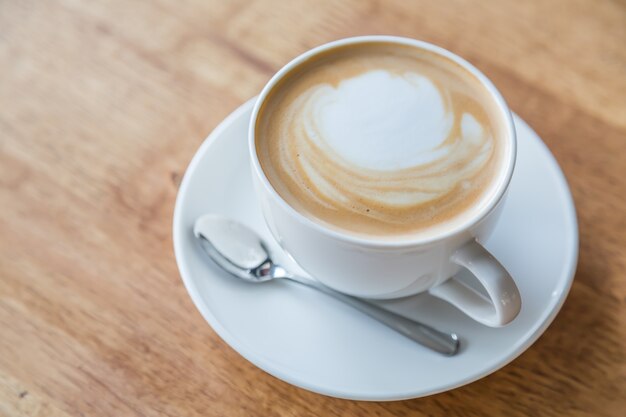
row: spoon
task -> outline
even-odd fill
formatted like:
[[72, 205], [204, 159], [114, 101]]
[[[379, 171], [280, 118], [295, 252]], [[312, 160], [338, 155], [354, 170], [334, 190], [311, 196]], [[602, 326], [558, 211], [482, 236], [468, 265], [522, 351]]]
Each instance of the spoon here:
[[257, 283], [267, 282], [276, 279], [287, 279], [317, 290], [349, 305], [414, 341], [424, 346], [447, 356], [453, 356], [458, 352], [459, 342], [456, 333], [445, 333], [424, 324], [409, 319], [366, 302], [360, 299], [340, 293], [312, 280], [294, 275], [272, 261], [269, 251], [263, 240], [253, 231], [247, 227], [235, 221], [213, 214], [207, 214], [198, 218], [194, 225], [194, 234], [210, 258], [219, 266], [234, 276], [248, 282]]

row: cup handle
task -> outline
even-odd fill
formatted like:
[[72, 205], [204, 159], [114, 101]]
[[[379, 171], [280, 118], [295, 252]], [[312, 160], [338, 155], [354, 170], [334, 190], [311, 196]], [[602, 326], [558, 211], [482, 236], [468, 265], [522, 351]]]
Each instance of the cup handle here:
[[518, 314], [521, 308], [521, 298], [517, 287], [511, 276], [495, 257], [480, 244], [474, 240], [454, 252], [450, 260], [454, 263], [468, 270], [475, 276], [485, 289], [490, 298], [484, 296], [455, 279], [454, 277], [429, 290], [430, 294], [451, 303], [471, 318], [485, 325], [492, 327], [499, 327], [510, 323]]

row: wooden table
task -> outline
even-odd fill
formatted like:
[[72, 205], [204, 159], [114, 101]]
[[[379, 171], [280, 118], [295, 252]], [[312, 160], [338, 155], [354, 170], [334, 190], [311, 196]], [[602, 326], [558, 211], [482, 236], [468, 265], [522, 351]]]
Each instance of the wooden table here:
[[[435, 2], [379, 1], [328, 2], [282, 1], [108, 1], [53, 0], [45, 1], [0, 1], [0, 416], [58, 416], [315, 416], [459, 415], [624, 416], [626, 404], [626, 2], [609, 0], [480, 2], [460, 1]], [[172, 251], [171, 222], [177, 187], [188, 162], [207, 134], [232, 110], [258, 92], [272, 74], [294, 56], [322, 42], [353, 35], [378, 33], [403, 35], [436, 43], [471, 60], [497, 84], [513, 109], [536, 129], [560, 162], [572, 188], [580, 223], [580, 260], [574, 285], [560, 315], [534, 346], [507, 367], [467, 387], [421, 399], [391, 403], [353, 402], [324, 397], [291, 386], [254, 367], [225, 344], [198, 314], [180, 280]]]

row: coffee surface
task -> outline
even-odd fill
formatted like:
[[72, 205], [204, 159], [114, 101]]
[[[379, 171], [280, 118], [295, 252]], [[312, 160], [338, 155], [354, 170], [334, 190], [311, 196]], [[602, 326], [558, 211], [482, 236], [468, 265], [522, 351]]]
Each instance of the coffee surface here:
[[468, 71], [453, 61], [417, 47], [383, 43], [370, 43], [340, 47], [327, 51], [295, 67], [272, 88], [260, 110], [255, 129], [257, 154], [262, 168], [273, 187], [286, 202], [304, 215], [335, 229], [366, 236], [391, 236], [435, 232], [462, 220], [484, 204], [493, 188], [502, 157], [501, 132], [495, 107], [484, 86]]

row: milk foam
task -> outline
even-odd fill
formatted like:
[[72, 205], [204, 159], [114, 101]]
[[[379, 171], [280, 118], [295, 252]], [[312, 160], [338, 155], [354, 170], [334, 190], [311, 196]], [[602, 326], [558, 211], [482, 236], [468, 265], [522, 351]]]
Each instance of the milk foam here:
[[[352, 196], [378, 204], [393, 205], [399, 207], [426, 203], [440, 198], [476, 172], [485, 162], [491, 148], [482, 126], [470, 113], [461, 114], [459, 136], [450, 138], [456, 118], [448, 98], [428, 78], [412, 72], [398, 75], [382, 70], [375, 70], [344, 80], [336, 87], [326, 84], [314, 86], [294, 108], [297, 112], [291, 117], [303, 123], [304, 131], [296, 132], [283, 131], [284, 138], [291, 137], [301, 165], [301, 172], [293, 165], [291, 172], [295, 179], [304, 174], [317, 191], [319, 203], [330, 207], [337, 204], [344, 205], [349, 202], [345, 192], [347, 185]], [[282, 163], [288, 166], [293, 164], [290, 153], [284, 153]], [[331, 161], [342, 168], [329, 176]], [[306, 149], [312, 145], [321, 151], [316, 154]], [[448, 170], [450, 166], [464, 164], [460, 169]], [[337, 179], [342, 181], [338, 188]]]
[[305, 71], [291, 79], [288, 89], [291, 95], [268, 100], [268, 113], [281, 116], [262, 117], [258, 130], [257, 150], [261, 164], [270, 181], [282, 197], [297, 209], [332, 226], [365, 234], [396, 234], [445, 227], [445, 223], [469, 214], [487, 193], [498, 158], [493, 126], [479, 99], [473, 97], [475, 87], [451, 71], [432, 70], [427, 62], [414, 60], [413, 56], [389, 58], [385, 50], [378, 56], [371, 52], [343, 61], [340, 56], [330, 69], [347, 75], [334, 79], [332, 70]]
[[317, 128], [308, 132], [315, 141], [323, 141], [342, 158], [358, 167], [390, 171], [425, 164], [445, 155], [450, 149], [437, 148], [449, 135], [453, 119], [446, 111], [445, 99], [433, 83], [427, 78], [411, 72], [400, 76], [382, 70], [374, 70], [341, 82], [336, 89], [331, 86], [318, 86], [307, 104], [312, 107], [304, 112], [313, 117], [312, 124]]

